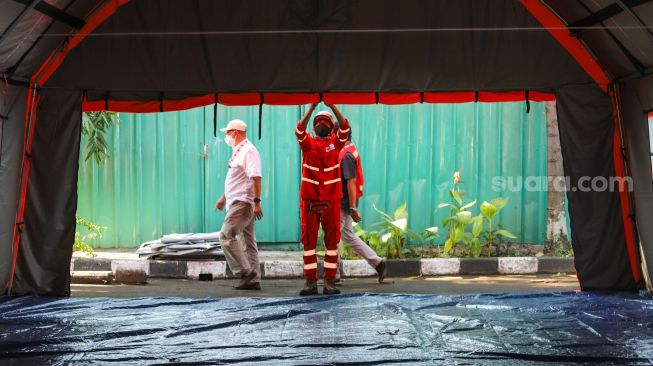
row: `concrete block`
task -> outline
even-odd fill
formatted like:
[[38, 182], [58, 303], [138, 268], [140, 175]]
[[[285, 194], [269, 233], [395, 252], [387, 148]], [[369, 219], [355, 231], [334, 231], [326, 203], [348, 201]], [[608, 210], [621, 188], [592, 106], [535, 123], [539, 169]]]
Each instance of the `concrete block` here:
[[537, 258], [533, 257], [499, 257], [498, 260], [498, 269], [499, 273], [504, 274], [532, 274], [537, 273], [538, 269], [538, 263]]
[[543, 257], [539, 257], [538, 260], [538, 273], [576, 273], [574, 262], [574, 258]]
[[78, 284], [110, 284], [114, 279], [114, 274], [110, 271], [71, 271], [71, 283]]
[[498, 273], [498, 262], [497, 258], [460, 258], [460, 274], [467, 275], [489, 275]]
[[149, 263], [144, 260], [116, 260], [111, 263], [112, 270], [115, 276], [115, 281], [120, 283], [131, 284], [142, 284], [147, 283], [147, 276], [149, 273]]
[[146, 260], [113, 260], [111, 263], [111, 269], [114, 274], [117, 274], [117, 271], [127, 271], [125, 270], [134, 271], [144, 271], [148, 276], [149, 272], [149, 262]]
[[386, 277], [396, 277], [413, 276], [417, 276], [421, 274], [421, 259], [405, 259], [403, 260], [387, 260], [387, 273]]
[[199, 279], [199, 273], [208, 273], [212, 274], [212, 279], [223, 278], [227, 278], [227, 266], [225, 261], [190, 261], [186, 263], [186, 277], [190, 279]]
[[426, 276], [435, 275], [457, 275], [460, 271], [460, 258], [432, 258], [428, 259], [421, 259], [421, 274]]
[[149, 266], [149, 277], [166, 278], [187, 278], [187, 261], [150, 261]]
[[274, 261], [270, 261], [264, 262], [264, 270], [263, 272], [267, 278], [303, 278], [303, 261], [288, 261], [276, 260]]
[[71, 268], [75, 271], [111, 271], [111, 259], [103, 258], [92, 258], [76, 257], [72, 259], [72, 264]]
[[372, 267], [364, 260], [343, 260], [342, 263], [341, 277], [362, 277], [377, 276], [377, 274], [373, 267]]

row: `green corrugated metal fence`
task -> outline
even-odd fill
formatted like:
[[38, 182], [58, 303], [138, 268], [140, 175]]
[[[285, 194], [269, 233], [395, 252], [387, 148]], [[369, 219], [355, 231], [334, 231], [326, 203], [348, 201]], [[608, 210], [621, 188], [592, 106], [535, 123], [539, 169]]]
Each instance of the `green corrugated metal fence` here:
[[[540, 243], [546, 240], [546, 188], [540, 191], [494, 192], [490, 180], [495, 176], [546, 176], [546, 124], [544, 103], [531, 103], [531, 112], [526, 115], [524, 103], [468, 103], [445, 105], [422, 104], [399, 106], [341, 106], [342, 111], [352, 123], [353, 139], [361, 152], [366, 180], [365, 195], [359, 206], [366, 226], [379, 220], [371, 204], [388, 211], [393, 210], [404, 201], [408, 203], [410, 228], [417, 231], [429, 226], [439, 226], [447, 212], [434, 210], [437, 203], [448, 201], [453, 172], [460, 170], [468, 197], [483, 201], [499, 196], [510, 196], [510, 202], [499, 217], [501, 225], [519, 236], [519, 242]], [[223, 190], [227, 161], [232, 150], [222, 141], [223, 133], [213, 138], [213, 107], [206, 107], [188, 111], [157, 114], [120, 114], [120, 122], [107, 135], [112, 157], [103, 167], [83, 160], [83, 149], [80, 159], [78, 214], [108, 228], [104, 238], [95, 240], [95, 247], [133, 247], [166, 233], [216, 231], [220, 226], [225, 213], [213, 211], [213, 205]], [[241, 118], [250, 125], [249, 137], [260, 151], [263, 164], [263, 198], [264, 220], [257, 223], [258, 242], [294, 243], [299, 241], [299, 212], [300, 152], [294, 137], [294, 127], [304, 108], [263, 106], [263, 139], [258, 141], [258, 107], [220, 107], [218, 111], [218, 124], [223, 125], [232, 118]]]

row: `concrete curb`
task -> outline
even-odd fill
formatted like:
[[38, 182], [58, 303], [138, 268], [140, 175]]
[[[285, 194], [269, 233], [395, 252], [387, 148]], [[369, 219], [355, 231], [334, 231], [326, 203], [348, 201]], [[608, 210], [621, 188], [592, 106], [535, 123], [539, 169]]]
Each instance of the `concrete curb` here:
[[[388, 260], [387, 277], [455, 275], [539, 274], [564, 273], [575, 273], [574, 258], [542, 257], [500, 257], [498, 258], [436, 258], [393, 260]], [[135, 260], [116, 259], [74, 258], [71, 264], [71, 271], [112, 271], [118, 280], [121, 272], [144, 273], [147, 277], [160, 278], [199, 279], [201, 274], [204, 279], [234, 278], [225, 261], [150, 261], [141, 259]], [[263, 278], [303, 278], [303, 263], [299, 261], [285, 260], [261, 262], [261, 274]], [[376, 276], [375, 270], [363, 260], [342, 260], [341, 265], [341, 276], [346, 277], [365, 277]]]

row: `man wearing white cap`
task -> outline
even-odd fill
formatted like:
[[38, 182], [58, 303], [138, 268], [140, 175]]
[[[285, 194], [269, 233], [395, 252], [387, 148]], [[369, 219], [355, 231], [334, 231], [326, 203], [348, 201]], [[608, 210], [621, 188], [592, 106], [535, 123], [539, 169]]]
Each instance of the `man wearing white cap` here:
[[[240, 276], [240, 281], [234, 288], [241, 290], [260, 290], [260, 268], [256, 238], [254, 220], [260, 220], [263, 216], [261, 205], [261, 163], [259, 154], [256, 148], [246, 137], [247, 125], [242, 120], [234, 119], [220, 130], [226, 134], [225, 141], [233, 150], [232, 156], [229, 160], [224, 193], [215, 204], [215, 209], [222, 210], [226, 207], [227, 214], [220, 232], [220, 242], [230, 269], [235, 275]], [[237, 235], [243, 234], [245, 249], [237, 239]]]

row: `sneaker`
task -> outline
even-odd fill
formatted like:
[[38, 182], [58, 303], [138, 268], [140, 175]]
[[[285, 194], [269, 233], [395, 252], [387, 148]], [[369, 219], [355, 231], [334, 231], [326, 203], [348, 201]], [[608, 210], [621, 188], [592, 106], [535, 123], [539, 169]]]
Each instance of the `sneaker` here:
[[305, 284], [303, 288], [300, 292], [300, 296], [302, 296], [317, 295], [318, 293], [317, 281], [315, 280], [310, 279], [306, 279]]
[[257, 275], [256, 271], [252, 270], [251, 270], [247, 273], [243, 274], [239, 282], [236, 286], [233, 287], [236, 289], [247, 289], [245, 288]]
[[326, 295], [332, 295], [339, 294], [342, 292], [336, 287], [335, 280], [336, 279], [325, 279], [324, 281], [323, 294]]
[[378, 281], [379, 283], [383, 283], [385, 277], [387, 272], [387, 264], [385, 260], [382, 260], [375, 268], [376, 271], [378, 275]]

